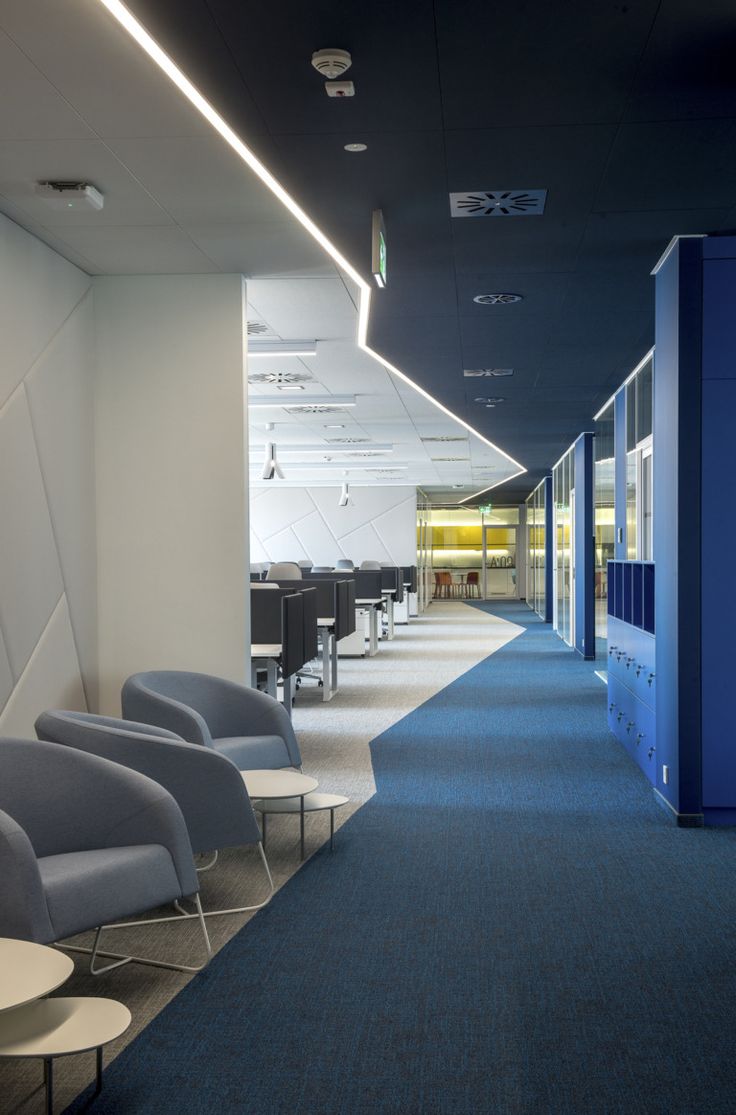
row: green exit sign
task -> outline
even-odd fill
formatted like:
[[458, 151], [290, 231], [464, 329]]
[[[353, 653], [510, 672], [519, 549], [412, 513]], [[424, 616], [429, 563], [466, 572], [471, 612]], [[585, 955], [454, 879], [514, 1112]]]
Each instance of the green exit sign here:
[[492, 504], [478, 505], [478, 511], [482, 514], [490, 514], [492, 511]]

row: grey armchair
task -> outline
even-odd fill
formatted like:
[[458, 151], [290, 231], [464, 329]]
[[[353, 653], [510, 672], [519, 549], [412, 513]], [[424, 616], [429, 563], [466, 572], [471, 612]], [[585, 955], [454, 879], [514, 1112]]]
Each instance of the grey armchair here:
[[155, 671], [132, 675], [124, 684], [122, 691], [123, 719], [167, 729], [188, 742], [211, 748], [230, 759], [240, 770], [277, 769], [292, 766], [301, 768], [301, 756], [289, 715], [276, 699], [262, 692], [210, 675], [179, 671]]
[[230, 759], [212, 749], [186, 742], [179, 736], [163, 728], [83, 712], [54, 710], [42, 713], [34, 724], [39, 739], [105, 758], [153, 779], [170, 793], [180, 808], [187, 826], [192, 850], [195, 854], [214, 852], [215, 856], [209, 866], [214, 866], [219, 848], [257, 845], [268, 878], [270, 892], [265, 902], [223, 910], [205, 910], [205, 916], [245, 912], [259, 909], [269, 901], [273, 893], [273, 882], [262, 845], [260, 830], [240, 772]]
[[[212, 954], [198, 896], [199, 886], [186, 826], [180, 809], [168, 791], [145, 776], [104, 759], [43, 742], [4, 738], [0, 743], [0, 935], [50, 944], [90, 929], [96, 930], [93, 948], [63, 947], [90, 954], [90, 971], [95, 975], [134, 960], [175, 970], [198, 971], [204, 964], [192, 967], [99, 950], [102, 929], [117, 928], [116, 919], [137, 915], [154, 907], [194, 896], [207, 954], [205, 964]], [[97, 956], [111, 957], [116, 963], [95, 968]]]

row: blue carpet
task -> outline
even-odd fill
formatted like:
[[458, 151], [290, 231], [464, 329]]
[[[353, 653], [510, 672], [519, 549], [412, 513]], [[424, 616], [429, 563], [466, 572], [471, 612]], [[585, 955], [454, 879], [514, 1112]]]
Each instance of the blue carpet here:
[[588, 664], [576, 657], [522, 604], [495, 604], [487, 609], [524, 626], [527, 630], [375, 740], [372, 747], [378, 794], [341, 829], [336, 854], [320, 851], [109, 1068], [101, 1098], [88, 1104], [84, 1096], [68, 1110], [133, 1115], [248, 1112], [254, 1115], [477, 1115], [733, 1115], [736, 1110], [736, 938], [735, 833], [727, 830], [678, 830], [655, 803], [649, 785], [605, 729], [605, 689]]

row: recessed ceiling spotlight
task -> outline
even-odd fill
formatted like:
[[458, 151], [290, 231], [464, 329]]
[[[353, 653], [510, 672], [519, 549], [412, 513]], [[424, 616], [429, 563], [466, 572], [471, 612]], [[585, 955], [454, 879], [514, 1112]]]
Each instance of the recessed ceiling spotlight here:
[[277, 386], [277, 390], [284, 391], [301, 391], [306, 390], [302, 384], [282, 384]]
[[523, 300], [523, 296], [516, 293], [492, 293], [488, 294], [480, 294], [473, 297], [474, 302], [481, 305], [505, 305], [519, 302]]
[[354, 143], [349, 143], [344, 145], [344, 150], [355, 153], [359, 152], [363, 152], [367, 150], [367, 144], [358, 142]]
[[344, 429], [346, 424], [334, 423], [330, 424], [325, 424], [324, 428], [331, 429]]

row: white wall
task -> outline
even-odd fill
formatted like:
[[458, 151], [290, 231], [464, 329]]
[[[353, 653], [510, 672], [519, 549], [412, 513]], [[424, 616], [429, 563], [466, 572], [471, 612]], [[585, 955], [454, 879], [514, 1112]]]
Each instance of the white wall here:
[[120, 685], [131, 672], [155, 668], [194, 669], [242, 681], [249, 677], [248, 548], [245, 403], [245, 290], [241, 275], [101, 277], [95, 280], [98, 360], [96, 422], [99, 618], [100, 704], [104, 712], [119, 713]]
[[96, 557], [94, 507], [93, 376], [94, 309], [90, 278], [0, 214], [0, 735], [34, 736], [33, 721], [43, 708], [95, 706], [97, 685]]
[[351, 503], [346, 507], [338, 507], [339, 487], [299, 488], [281, 487], [274, 483], [269, 487], [251, 488], [251, 562], [310, 559], [314, 565], [332, 565], [339, 558], [350, 558], [357, 564], [366, 559], [390, 562], [399, 565], [415, 565], [417, 557], [416, 531], [417, 509], [416, 489], [408, 486], [382, 487], [350, 487]]

